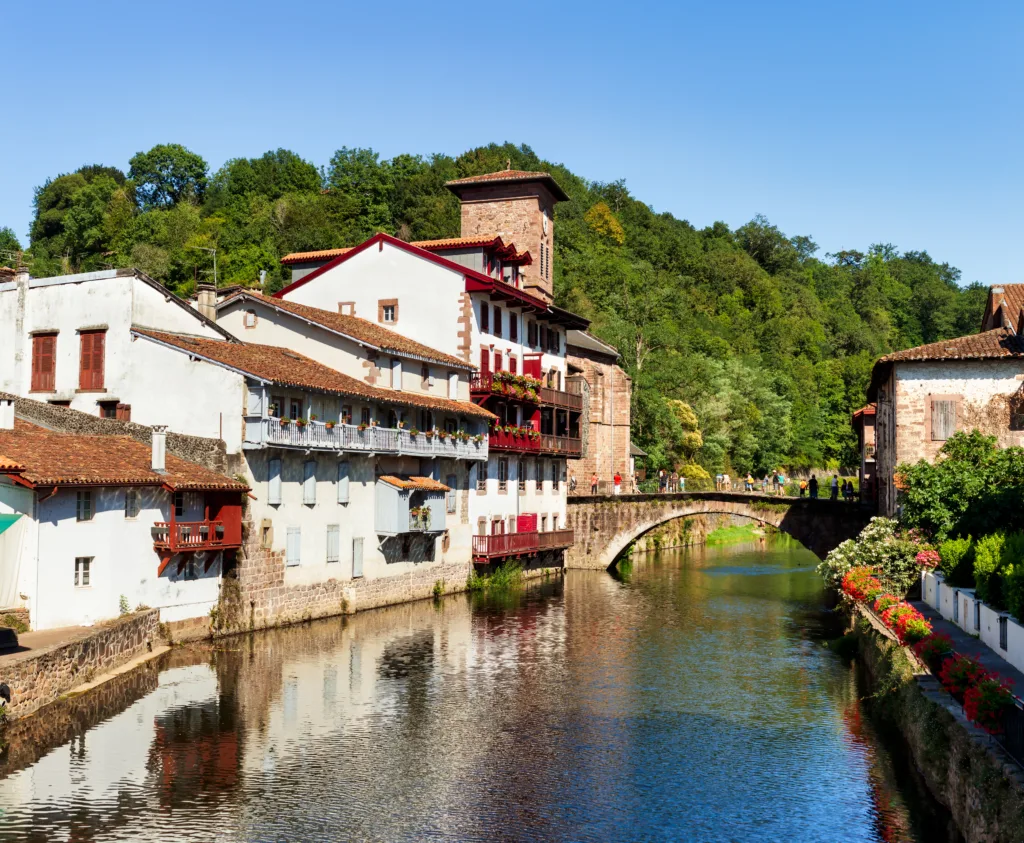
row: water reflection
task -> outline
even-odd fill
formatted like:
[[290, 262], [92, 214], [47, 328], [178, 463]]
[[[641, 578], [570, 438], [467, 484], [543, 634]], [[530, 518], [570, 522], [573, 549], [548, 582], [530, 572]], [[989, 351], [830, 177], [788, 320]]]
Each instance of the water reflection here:
[[0, 764], [0, 840], [750, 840], [948, 840], [948, 820], [922, 798], [908, 770], [894, 761], [864, 715], [854, 669], [820, 646], [821, 593], [810, 555], [798, 547], [753, 546], [638, 557], [617, 577], [582, 571], [499, 600], [473, 595], [413, 604], [173, 652], [106, 702], [52, 718], [53, 735], [19, 725]]

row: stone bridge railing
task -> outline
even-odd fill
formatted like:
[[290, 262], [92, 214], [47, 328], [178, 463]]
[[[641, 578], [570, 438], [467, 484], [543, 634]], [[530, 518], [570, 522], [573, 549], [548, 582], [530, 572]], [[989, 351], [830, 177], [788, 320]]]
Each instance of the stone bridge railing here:
[[571, 496], [568, 500], [566, 527], [575, 530], [575, 544], [566, 553], [566, 568], [609, 568], [630, 544], [649, 530], [673, 519], [704, 514], [732, 514], [768, 524], [790, 535], [822, 558], [841, 542], [857, 535], [875, 513], [873, 508], [856, 503], [823, 499], [798, 498], [750, 493], [697, 492], [693, 493], [607, 496]]

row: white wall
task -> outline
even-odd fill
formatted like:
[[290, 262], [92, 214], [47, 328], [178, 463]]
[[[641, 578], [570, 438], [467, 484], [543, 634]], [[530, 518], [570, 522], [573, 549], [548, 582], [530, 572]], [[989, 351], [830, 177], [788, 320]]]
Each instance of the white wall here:
[[[506, 533], [515, 528], [508, 526], [508, 518], [514, 524], [517, 517], [522, 514], [537, 514], [538, 530], [542, 529], [542, 516], [547, 516], [547, 530], [553, 529], [554, 520], [557, 516], [559, 529], [566, 527], [566, 510], [568, 489], [565, 460], [522, 456], [527, 478], [525, 494], [519, 492], [518, 454], [508, 452], [509, 468], [508, 491], [499, 493], [498, 460], [507, 456], [502, 452], [491, 452], [488, 459], [488, 477], [486, 494], [476, 491], [476, 482], [480, 468], [475, 463], [470, 471], [470, 524], [474, 534], [479, 534], [478, 523], [481, 516], [487, 520], [486, 534], [491, 534], [491, 520], [498, 518], [506, 519]], [[557, 464], [561, 481], [556, 489], [551, 479], [551, 465]], [[542, 483], [538, 492], [535, 481], [539, 465], [543, 467]]]
[[[218, 599], [221, 565], [215, 561], [208, 572], [199, 571], [199, 579], [187, 579], [177, 573], [177, 560], [173, 560], [162, 576], [157, 576], [160, 560], [153, 546], [152, 524], [170, 519], [171, 495], [165, 491], [148, 487], [138, 488], [140, 509], [137, 519], [124, 518], [125, 488], [103, 487], [91, 489], [94, 515], [92, 521], [76, 521], [77, 490], [62, 489], [39, 504], [39, 539], [36, 583], [32, 584], [31, 616], [34, 629], [90, 624], [119, 616], [120, 595], [125, 595], [132, 610], [141, 603], [161, 610], [161, 621], [204, 616]], [[75, 557], [92, 557], [89, 587], [74, 586]], [[203, 518], [202, 495], [187, 493], [185, 514], [178, 520], [193, 521]]]
[[461, 315], [461, 296], [465, 289], [463, 274], [384, 242], [381, 250], [374, 244], [286, 295], [289, 300], [337, 313], [340, 302], [355, 302], [355, 315], [377, 323], [378, 300], [395, 298], [399, 301], [398, 323], [386, 327], [437, 350], [460, 357], [458, 333]]
[[[508, 308], [506, 303], [491, 301], [489, 295], [484, 293], [473, 293], [473, 333], [471, 347], [471, 362], [479, 366], [481, 347], [487, 347], [491, 353], [491, 365], [493, 370], [495, 352], [502, 353], [502, 369], [507, 371], [510, 353], [517, 358], [517, 373], [523, 374], [525, 354], [535, 354], [541, 350], [539, 345], [528, 346], [528, 322], [537, 320], [535, 315]], [[548, 329], [557, 331], [560, 335], [559, 354], [551, 354], [544, 348], [541, 358], [542, 376], [554, 368], [562, 374], [562, 388], [565, 388], [566, 366], [566, 330], [560, 326], [554, 327], [544, 321]], [[485, 306], [489, 309], [488, 323], [489, 331], [485, 333], [480, 330], [481, 309]], [[501, 335], [495, 333], [494, 312], [495, 304], [502, 312]], [[518, 319], [517, 341], [510, 339], [509, 318]], [[543, 323], [538, 322], [538, 344], [539, 340], [539, 325]]]

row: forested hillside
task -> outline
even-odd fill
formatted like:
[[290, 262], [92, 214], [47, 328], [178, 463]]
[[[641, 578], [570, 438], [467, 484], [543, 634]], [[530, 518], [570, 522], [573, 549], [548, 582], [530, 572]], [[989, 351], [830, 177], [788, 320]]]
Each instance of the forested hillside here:
[[[700, 230], [631, 196], [622, 182], [598, 185], [537, 157], [530, 148], [505, 144], [476, 149], [458, 157], [402, 155], [383, 162], [370, 150], [341, 148], [323, 169], [284, 149], [253, 159], [234, 159], [212, 175], [201, 156], [172, 144], [133, 156], [127, 173], [109, 166], [86, 166], [74, 173], [56, 176], [37, 189], [28, 261], [34, 276], [134, 265], [179, 293], [189, 293], [197, 280], [211, 280], [215, 249], [219, 284], [256, 284], [263, 269], [273, 291], [287, 279], [278, 259], [288, 252], [356, 244], [380, 229], [409, 240], [458, 235], [458, 201], [442, 186], [449, 179], [511, 167], [551, 172], [572, 199], [556, 210], [555, 284], [557, 303], [593, 319], [593, 332], [617, 346], [634, 381], [634, 440], [650, 453], [652, 467], [697, 462], [713, 473], [856, 463], [849, 413], [862, 404], [873, 359], [887, 351], [977, 331], [987, 292], [979, 285], [959, 288], [959, 271], [921, 251], [903, 252], [882, 244], [822, 256], [809, 236], [786, 236], [760, 215], [734, 232], [722, 222]], [[20, 248], [9, 229], [0, 230], [0, 254]]]

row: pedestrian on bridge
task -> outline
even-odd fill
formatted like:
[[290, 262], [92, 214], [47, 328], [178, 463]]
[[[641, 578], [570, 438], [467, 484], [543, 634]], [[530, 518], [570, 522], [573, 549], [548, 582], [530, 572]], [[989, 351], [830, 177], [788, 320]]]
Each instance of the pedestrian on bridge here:
[[598, 492], [599, 478], [596, 472], [594, 472], [591, 478], [591, 495], [597, 495]]
[[614, 495], [618, 496], [621, 492], [621, 487], [622, 479], [620, 473], [616, 471], [613, 478]]
[[670, 478], [670, 491], [675, 492], [679, 492], [679, 482], [680, 476], [677, 471], [673, 471]]
[[816, 476], [812, 475], [810, 479], [808, 484], [809, 494], [811, 499], [817, 499], [818, 497], [819, 485]]
[[569, 484], [569, 494], [575, 494], [577, 486], [577, 482], [574, 471], [570, 471]]
[[838, 499], [839, 485], [838, 476], [834, 474], [831, 481], [830, 492], [830, 499], [834, 501]]
[[666, 491], [668, 479], [667, 475], [664, 469], [661, 469], [658, 476], [659, 492], [663, 493]]
[[800, 497], [804, 497], [807, 491], [808, 483], [806, 479], [801, 479], [799, 485], [799, 493]]
[[754, 480], [751, 473], [748, 471], [745, 482], [745, 491], [753, 492], [754, 488]]

